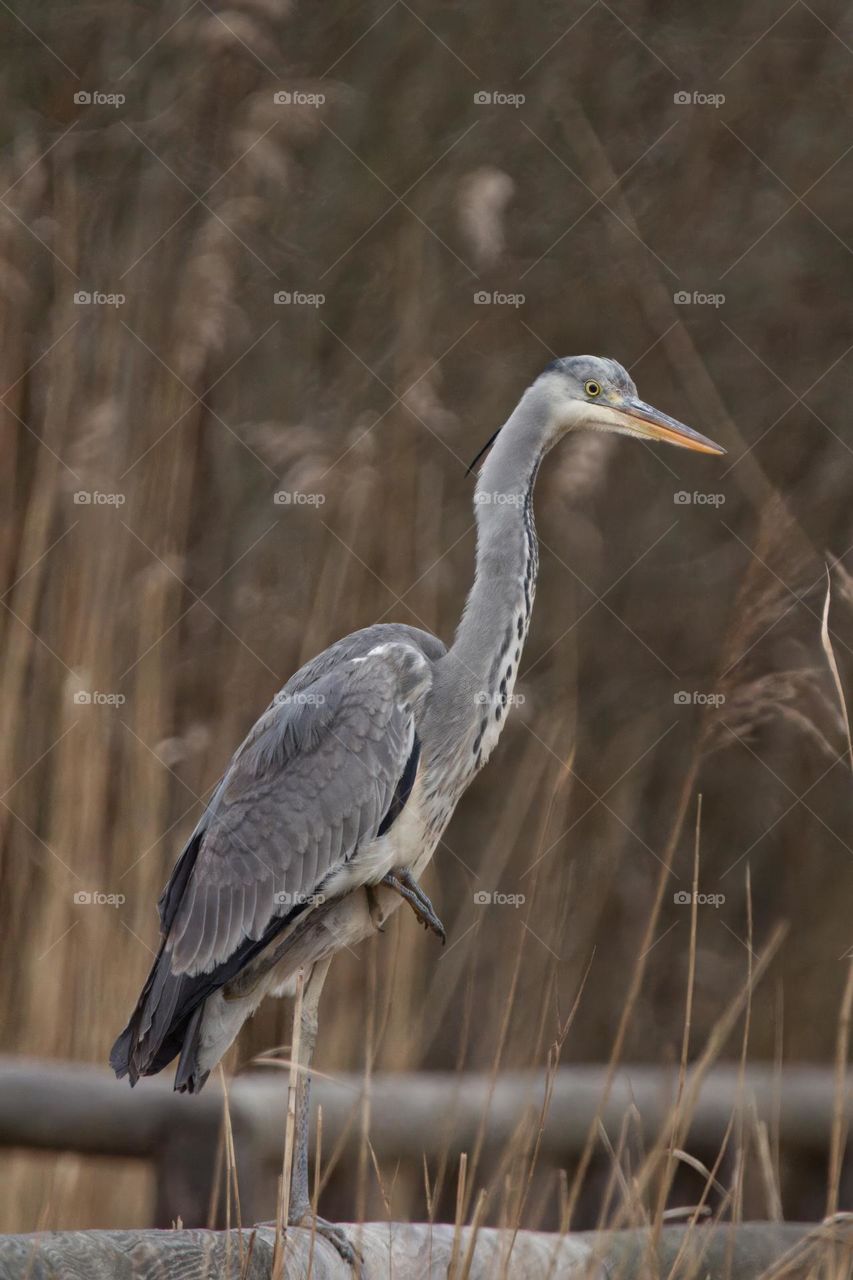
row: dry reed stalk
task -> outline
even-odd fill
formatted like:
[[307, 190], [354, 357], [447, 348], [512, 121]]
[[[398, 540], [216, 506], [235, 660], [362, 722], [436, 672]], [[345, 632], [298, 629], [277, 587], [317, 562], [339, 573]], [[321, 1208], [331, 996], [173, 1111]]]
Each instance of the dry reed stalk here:
[[750, 1118], [752, 1122], [758, 1154], [759, 1166], [764, 1186], [767, 1208], [767, 1216], [770, 1221], [777, 1222], [783, 1221], [783, 1210], [777, 1172], [774, 1165], [767, 1123], [759, 1119], [754, 1098], [750, 1104]]
[[461, 1152], [458, 1169], [456, 1195], [456, 1203], [454, 1219], [454, 1235], [450, 1262], [448, 1266], [448, 1276], [454, 1275], [458, 1267], [461, 1244], [461, 1230], [465, 1215], [464, 1208], [467, 1197], [466, 1179], [467, 1175], [467, 1153]]
[[573, 1181], [568, 1204], [569, 1218], [560, 1224], [562, 1234], [568, 1230], [584, 1177], [592, 1155], [597, 1125], [602, 1108], [608, 1098], [645, 971], [648, 956], [661, 908], [665, 888], [698, 770], [698, 759], [695, 752], [682, 786], [680, 801], [661, 863], [654, 900], [643, 937], [640, 954], [631, 979], [608, 1063], [608, 1069], [601, 1101], [582, 1152]]
[[301, 1044], [301, 1021], [304, 987], [304, 973], [301, 969], [297, 976], [293, 1013], [293, 1028], [282, 1167], [276, 1217], [275, 1240], [272, 1267], [272, 1280], [284, 1280], [284, 1263], [289, 1212], [296, 1124], [297, 1093], [299, 1086], [299, 1059]]
[[448, 1270], [448, 1280], [464, 1280], [468, 1280], [473, 1265], [479, 1230], [483, 1222], [488, 1201], [488, 1194], [485, 1188], [481, 1188], [478, 1194], [473, 1213], [469, 1230], [469, 1237], [458, 1276]]
[[526, 932], [520, 932], [510, 982], [510, 986], [501, 1021], [489, 1079], [489, 1086], [487, 1097], [474, 1143], [469, 1169], [466, 1163], [467, 1184], [465, 1188], [465, 1198], [462, 1205], [462, 1219], [467, 1216], [472, 1192], [485, 1139], [488, 1116], [507, 1039], [520, 974], [522, 957], [525, 949]]
[[224, 1067], [220, 1062], [218, 1070], [223, 1096], [223, 1129], [225, 1141], [228, 1186], [226, 1228], [230, 1233], [231, 1221], [231, 1202], [232, 1188], [237, 1222], [241, 1271], [244, 1265], [244, 1255], [242, 1233], [242, 1222], [237, 1165], [226, 1078]]
[[[544, 782], [549, 766], [548, 761], [540, 765], [541, 755], [535, 743], [530, 743], [522, 757], [520, 770], [525, 776], [534, 775], [529, 781], [526, 804], [518, 805], [518, 794], [509, 794], [494, 824], [494, 830], [502, 834], [496, 846], [491, 844], [487, 867], [490, 883], [499, 883], [531, 814], [536, 813], [539, 785]], [[433, 1016], [434, 1036], [442, 1025], [451, 1001], [455, 995], [464, 969], [458, 961], [449, 979], [445, 970], [446, 960], [442, 957], [442, 971], [437, 970], [428, 990], [428, 1004]], [[450, 926], [451, 937], [459, 941], [464, 932], [462, 925], [465, 913], [461, 907]], [[425, 1035], [422, 1040], [422, 1052], [426, 1053], [432, 1045], [433, 1038]], [[434, 856], [440, 860], [443, 846], [450, 847], [444, 840]], [[514, 952], [513, 971], [517, 964], [517, 956]]]
[[370, 1133], [372, 1077], [376, 1053], [377, 954], [375, 937], [369, 952], [367, 1022], [364, 1031], [364, 1082], [360, 1103], [359, 1120], [360, 1124], [356, 1176], [356, 1221], [361, 1225], [367, 1218], [369, 1131]]
[[[692, 894], [688, 959], [688, 971], [685, 998], [685, 1008], [676, 1096], [673, 1108], [675, 1114], [679, 1112], [685, 1089], [691, 1030], [696, 964], [696, 947], [697, 933], [701, 822], [702, 810], [702, 793], [697, 796], [696, 817], [694, 836]], [[653, 1247], [657, 1247], [664, 1209], [671, 1189], [674, 1170], [673, 1155], [676, 1144], [676, 1134], [673, 1129], [660, 1184], [655, 1212], [653, 1216]]]
[[311, 1280], [317, 1230], [317, 1217], [319, 1213], [319, 1205], [321, 1182], [323, 1117], [322, 1108], [320, 1105], [317, 1110], [315, 1146], [314, 1181], [312, 1197], [312, 1220], [306, 1280]]
[[845, 1101], [848, 1084], [847, 1071], [849, 1056], [851, 1017], [853, 1013], [853, 958], [849, 962], [846, 982], [839, 1012], [835, 1061], [836, 1081], [833, 1123], [830, 1139], [826, 1217], [830, 1218], [838, 1212], [839, 1188], [847, 1136], [847, 1127], [845, 1119]]
[[508, 1267], [513, 1245], [523, 1217], [540, 1152], [541, 1143], [562, 1051], [580, 1005], [592, 962], [591, 958], [565, 1022], [558, 1021], [555, 1039], [549, 1048], [543, 1099], [540, 1109], [533, 1148], [529, 1158], [526, 1176], [521, 1183], [518, 1201], [512, 1216], [513, 1220], [512, 1236], [504, 1257], [503, 1270], [504, 1276]]
[[[679, 1125], [678, 1132], [686, 1132], [692, 1117], [702, 1080], [707, 1069], [719, 1054], [743, 1009], [751, 1006], [751, 993], [776, 955], [787, 932], [786, 925], [777, 925], [753, 967], [751, 951], [747, 981], [717, 1021], [704, 1049], [694, 1065], [690, 1082], [685, 1094], [681, 1115], [672, 1117], [671, 1123]], [[695, 1226], [706, 1200], [713, 1179], [715, 1180], [734, 1129], [736, 1116], [733, 1111], [726, 1128], [717, 1157], [710, 1171], [709, 1177], [689, 1226]], [[742, 1042], [739, 1075], [741, 1082], [746, 1058], [748, 1023], [746, 1019]], [[670, 1274], [671, 1280], [675, 1277], [686, 1247], [686, 1240], [674, 1261]], [[649, 1159], [649, 1166], [657, 1154], [654, 1150]]]

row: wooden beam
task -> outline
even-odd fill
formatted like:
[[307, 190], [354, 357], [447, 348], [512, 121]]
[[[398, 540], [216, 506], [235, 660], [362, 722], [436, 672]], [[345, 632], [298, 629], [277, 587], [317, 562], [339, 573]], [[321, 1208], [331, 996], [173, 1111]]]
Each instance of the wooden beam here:
[[[0, 1057], [0, 1146], [147, 1158], [155, 1157], [176, 1128], [189, 1136], [219, 1130], [223, 1099], [214, 1079], [198, 1097], [175, 1094], [166, 1075], [142, 1081], [133, 1091], [106, 1069], [87, 1064]], [[542, 1073], [506, 1073], [493, 1083], [487, 1075], [430, 1073], [379, 1074], [372, 1077], [371, 1141], [378, 1155], [420, 1159], [423, 1152], [470, 1150], [487, 1109], [486, 1145], [501, 1146], [511, 1136], [525, 1107], [538, 1113], [545, 1085]], [[734, 1110], [754, 1099], [759, 1117], [770, 1122], [778, 1105], [780, 1139], [795, 1146], [824, 1148], [831, 1130], [835, 1084], [830, 1068], [787, 1066], [778, 1081], [772, 1067], [754, 1066], [747, 1069], [745, 1090], [739, 1099], [736, 1067], [718, 1066], [710, 1070], [701, 1088], [689, 1140], [703, 1150], [717, 1144]], [[603, 1093], [605, 1067], [575, 1065], [558, 1071], [542, 1139], [542, 1155], [563, 1158], [580, 1150]], [[230, 1087], [230, 1108], [236, 1135], [252, 1142], [263, 1159], [279, 1159], [286, 1100], [286, 1079], [277, 1071], [258, 1071], [235, 1078]], [[635, 1106], [647, 1135], [659, 1131], [675, 1098], [675, 1072], [637, 1065], [619, 1071], [602, 1117], [605, 1129], [616, 1139], [627, 1108]], [[358, 1112], [364, 1083], [360, 1076], [343, 1075], [334, 1079], [314, 1079], [314, 1101], [323, 1107], [325, 1141], [334, 1145]], [[846, 1121], [853, 1124], [853, 1073], [844, 1097]], [[358, 1142], [358, 1126], [350, 1126], [353, 1146]]]
[[[0, 1280], [137, 1280], [141, 1276], [157, 1276], [159, 1280], [269, 1280], [275, 1231], [261, 1228], [253, 1232], [163, 1231], [83, 1231], [0, 1237]], [[707, 1280], [754, 1280], [785, 1257], [784, 1280], [803, 1280], [833, 1249], [839, 1276], [848, 1274], [853, 1257], [853, 1227], [849, 1222], [823, 1226], [755, 1222], [735, 1225], [663, 1228], [656, 1256], [656, 1266], [664, 1275], [684, 1248], [679, 1274], [699, 1274]], [[504, 1274], [507, 1280], [538, 1280], [547, 1275], [564, 1280], [636, 1280], [648, 1272], [649, 1232], [643, 1229], [614, 1232], [590, 1232], [564, 1236], [481, 1228], [477, 1234], [468, 1280], [489, 1280]], [[416, 1280], [428, 1275], [445, 1276], [453, 1252], [454, 1228], [450, 1225], [372, 1223], [346, 1229], [365, 1260], [363, 1280]], [[324, 1239], [314, 1239], [311, 1273], [314, 1280], [352, 1280], [352, 1271]], [[289, 1230], [285, 1258], [285, 1280], [303, 1280], [313, 1244], [309, 1230]], [[462, 1228], [460, 1256], [465, 1256], [471, 1228]], [[507, 1270], [502, 1267], [511, 1245]]]

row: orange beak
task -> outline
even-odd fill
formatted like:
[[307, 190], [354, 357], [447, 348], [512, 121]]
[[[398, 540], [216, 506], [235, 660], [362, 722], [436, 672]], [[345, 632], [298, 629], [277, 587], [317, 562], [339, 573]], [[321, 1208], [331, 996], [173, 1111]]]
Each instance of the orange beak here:
[[631, 398], [611, 407], [626, 419], [626, 426], [635, 433], [651, 440], [662, 441], [684, 448], [716, 455], [726, 454], [726, 450], [715, 442], [675, 419], [640, 400]]

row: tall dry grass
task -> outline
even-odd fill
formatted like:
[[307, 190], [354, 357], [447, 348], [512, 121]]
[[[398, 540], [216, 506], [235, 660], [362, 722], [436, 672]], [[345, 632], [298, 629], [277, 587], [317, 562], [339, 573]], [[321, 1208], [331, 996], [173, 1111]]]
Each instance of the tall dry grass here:
[[[472, 573], [473, 521], [464, 465], [552, 353], [610, 352], [631, 367], [643, 394], [729, 445], [725, 464], [608, 441], [572, 440], [546, 466], [537, 496], [543, 571], [518, 706], [493, 761], [459, 809], [427, 880], [451, 937], [444, 953], [401, 912], [386, 936], [336, 960], [323, 1003], [319, 1069], [492, 1069], [588, 1060], [711, 1061], [721, 1056], [835, 1062], [843, 1042], [851, 839], [846, 730], [820, 636], [827, 560], [836, 586], [828, 625], [844, 689], [853, 651], [849, 583], [850, 216], [845, 174], [843, 112], [853, 73], [845, 13], [795, 10], [753, 48], [759, 18], [735, 5], [663, 19], [644, 3], [572, 14], [551, 8], [335, 6], [314, 12], [243, 0], [228, 10], [39, 5], [26, 19], [43, 44], [4, 10], [2, 273], [2, 615], [2, 1049], [102, 1062], [147, 969], [157, 934], [153, 904], [181, 843], [237, 741], [289, 672], [340, 634], [381, 618], [413, 622], [450, 638]], [[806, 1166], [755, 1125], [691, 1166], [679, 1148], [688, 1096], [651, 1153], [629, 1127], [611, 1151], [595, 1128], [580, 1166], [561, 1175], [536, 1159], [536, 1117], [525, 1117], [503, 1156], [469, 1151], [465, 1168], [377, 1169], [366, 1140], [355, 1172], [328, 1157], [327, 1211], [529, 1224], [661, 1221], [667, 1206], [814, 1217], [843, 1205], [843, 1134]], [[11, 1158], [3, 1228], [147, 1222], [153, 1192], [143, 1172], [93, 1161]], [[243, 1033], [228, 1070], [290, 1039], [287, 1008], [271, 1003]], [[724, 89], [724, 108], [675, 108], [672, 88]], [[475, 106], [475, 90], [524, 91], [524, 109]], [[691, 913], [672, 898], [694, 883], [726, 902]], [[726, 294], [722, 308], [675, 305], [679, 287]], [[126, 94], [121, 108], [75, 105], [79, 88]], [[323, 107], [274, 104], [280, 86], [326, 95]], [[480, 889], [525, 895], [520, 909], [476, 906]], [[320, 308], [275, 305], [277, 290], [325, 294]], [[525, 294], [521, 307], [476, 305], [477, 289]], [[121, 307], [76, 305], [78, 289], [126, 295]], [[75, 904], [77, 891], [124, 895], [120, 908]], [[320, 494], [322, 506], [274, 504], [278, 490]], [[677, 491], [723, 494], [723, 505], [675, 504]], [[74, 503], [78, 491], [121, 494], [122, 506]], [[75, 703], [79, 690], [122, 696], [121, 706]], [[702, 793], [700, 877], [695, 877], [693, 820]], [[777, 174], [809, 202], [796, 207]]]

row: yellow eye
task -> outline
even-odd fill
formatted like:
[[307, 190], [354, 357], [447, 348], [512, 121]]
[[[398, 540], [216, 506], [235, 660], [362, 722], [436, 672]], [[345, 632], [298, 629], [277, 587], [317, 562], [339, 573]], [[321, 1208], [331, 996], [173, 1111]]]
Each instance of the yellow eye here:
[[601, 387], [599, 383], [592, 380], [590, 380], [585, 383], [585, 391], [588, 396], [592, 398], [597, 397], [601, 392]]

